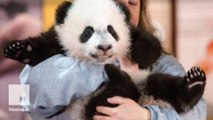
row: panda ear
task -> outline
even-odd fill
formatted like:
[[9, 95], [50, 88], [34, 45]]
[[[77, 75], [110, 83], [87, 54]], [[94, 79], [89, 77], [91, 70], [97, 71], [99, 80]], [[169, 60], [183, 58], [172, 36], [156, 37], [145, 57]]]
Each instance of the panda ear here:
[[68, 1], [66, 1], [64, 2], [58, 6], [58, 8], [56, 10], [56, 19], [55, 17], [56, 21], [56, 24], [63, 24], [64, 22], [64, 20], [67, 15], [68, 9], [71, 8], [72, 3]]

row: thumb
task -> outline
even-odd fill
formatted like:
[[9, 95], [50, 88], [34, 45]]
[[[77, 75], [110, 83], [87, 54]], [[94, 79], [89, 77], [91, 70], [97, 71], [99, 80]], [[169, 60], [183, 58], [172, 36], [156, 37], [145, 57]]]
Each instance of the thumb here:
[[107, 101], [112, 104], [119, 104], [119, 105], [123, 104], [126, 100], [126, 98], [118, 96], [113, 97], [109, 98], [108, 97]]

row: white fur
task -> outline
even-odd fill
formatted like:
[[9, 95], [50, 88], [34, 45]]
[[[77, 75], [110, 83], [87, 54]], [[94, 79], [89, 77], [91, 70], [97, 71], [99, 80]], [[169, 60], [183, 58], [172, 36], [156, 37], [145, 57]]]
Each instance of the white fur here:
[[154, 97], [153, 96], [141, 95], [138, 102], [141, 106], [150, 105], [157, 105], [162, 108], [173, 108], [170, 103], [167, 102], [159, 99], [154, 99]]
[[[110, 62], [115, 56], [116, 55], [125, 55], [129, 52], [130, 40], [130, 31], [125, 21], [125, 15], [122, 13], [120, 8], [116, 5], [114, 1], [110, 0], [77, 0], [73, 2], [71, 9], [69, 9], [67, 16], [66, 16], [64, 24], [58, 25], [56, 25], [56, 30], [59, 34], [59, 39], [61, 39], [61, 44], [68, 50], [68, 54], [79, 58], [82, 60], [99, 62], [95, 60], [90, 56], [91, 53], [95, 53], [99, 54], [99, 53], [96, 48], [98, 44], [112, 44], [112, 49], [109, 54], [113, 54], [114, 56], [110, 59], [105, 58], [107, 59], [103, 62]], [[81, 43], [80, 40], [80, 36], [83, 32], [86, 26], [90, 26], [94, 28], [94, 33], [90, 39], [85, 43]], [[119, 40], [117, 41], [113, 38], [111, 34], [107, 31], [107, 26], [111, 24], [119, 36]], [[103, 59], [105, 59], [104, 56]]]
[[128, 73], [132, 79], [135, 84], [137, 84], [142, 81], [146, 79], [150, 74], [150, 71], [146, 70], [137, 70], [139, 71], [134, 72], [136, 71], [130, 72], [132, 71], [128, 72]]

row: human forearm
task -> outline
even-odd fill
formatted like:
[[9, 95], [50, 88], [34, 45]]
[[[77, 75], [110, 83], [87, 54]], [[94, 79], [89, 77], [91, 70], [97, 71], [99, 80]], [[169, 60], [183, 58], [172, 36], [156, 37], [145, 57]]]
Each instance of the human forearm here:
[[151, 120], [206, 120], [206, 111], [207, 109], [205, 100], [202, 98], [195, 107], [186, 113], [182, 114], [178, 114], [174, 109], [164, 108], [160, 108], [159, 106], [155, 105], [145, 106], [145, 108], [149, 109], [151, 113]]

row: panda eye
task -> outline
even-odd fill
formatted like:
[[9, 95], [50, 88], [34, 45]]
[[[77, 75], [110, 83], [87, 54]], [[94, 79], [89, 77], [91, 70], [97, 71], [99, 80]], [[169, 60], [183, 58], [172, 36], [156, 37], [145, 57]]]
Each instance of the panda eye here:
[[118, 41], [119, 38], [116, 32], [112, 26], [110, 25], [108, 25], [107, 28], [108, 32]]
[[109, 33], [113, 34], [114, 32], [114, 30], [112, 26], [110, 25], [109, 24], [107, 28]]
[[94, 32], [94, 30], [91, 26], [87, 26], [84, 30], [80, 37], [80, 41], [83, 43], [87, 42]]
[[87, 27], [84, 32], [86, 34], [84, 35], [91, 36], [92, 35], [94, 31], [92, 27]]

